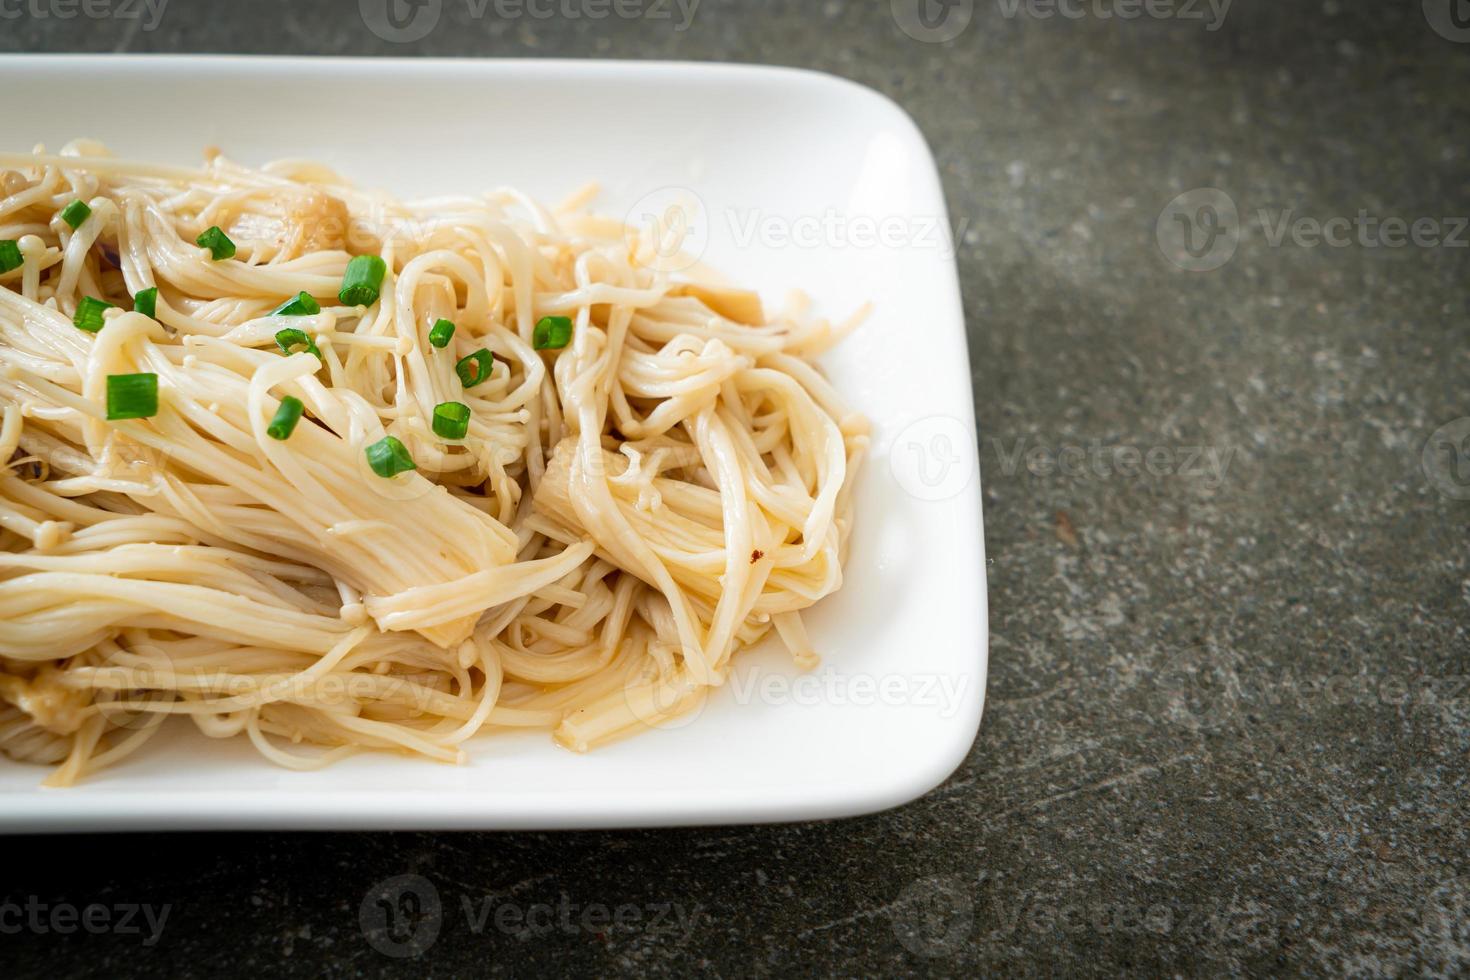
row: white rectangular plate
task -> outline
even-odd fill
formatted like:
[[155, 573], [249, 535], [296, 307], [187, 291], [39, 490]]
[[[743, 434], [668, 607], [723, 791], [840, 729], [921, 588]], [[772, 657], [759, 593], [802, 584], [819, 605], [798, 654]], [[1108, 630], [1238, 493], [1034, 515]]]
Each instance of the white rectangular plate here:
[[779, 651], [767, 647], [741, 655], [731, 681], [687, 725], [641, 735], [581, 756], [555, 747], [546, 733], [478, 738], [462, 768], [372, 753], [320, 771], [296, 774], [265, 763], [243, 739], [212, 742], [180, 723], [130, 759], [68, 790], [40, 789], [43, 770], [0, 759], [0, 831], [222, 828], [569, 828], [797, 820], [855, 815], [905, 803], [937, 785], [962, 761], [979, 727], [986, 674], [986, 596], [979, 480], [965, 334], [944, 202], [933, 159], [911, 118], [882, 95], [834, 77], [786, 69], [657, 63], [20, 56], [0, 58], [0, 88], [45, 96], [0, 102], [3, 149], [20, 152], [41, 141], [52, 151], [78, 135], [100, 139], [120, 156], [190, 165], [210, 143], [247, 165], [287, 156], [322, 160], [356, 182], [412, 197], [513, 185], [552, 203], [591, 179], [602, 183], [597, 209], [620, 215], [663, 203], [671, 186], [693, 191], [704, 211], [692, 234], [710, 265], [778, 303], [794, 287], [810, 293], [821, 312], [839, 320], [869, 300], [874, 313], [823, 362], [848, 402], [874, 422], [873, 452], [860, 478], [855, 531], [843, 589], [808, 613], [809, 631], [824, 664], [802, 676]]

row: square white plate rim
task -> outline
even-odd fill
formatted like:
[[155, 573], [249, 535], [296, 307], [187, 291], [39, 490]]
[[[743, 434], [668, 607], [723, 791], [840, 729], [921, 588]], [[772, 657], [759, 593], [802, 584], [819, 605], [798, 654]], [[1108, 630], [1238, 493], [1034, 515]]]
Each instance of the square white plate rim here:
[[[83, 785], [65, 790], [32, 789], [42, 772], [0, 760], [0, 767], [23, 770], [26, 782], [0, 778], [0, 832], [28, 832], [199, 829], [572, 829], [746, 823], [837, 818], [884, 810], [916, 799], [946, 779], [965, 758], [976, 736], [983, 710], [988, 653], [988, 613], [980, 484], [966, 337], [953, 250], [935, 256], [931, 294], [924, 297], [926, 344], [937, 353], [912, 394], [926, 409], [902, 419], [875, 418], [874, 450], [861, 479], [894, 481], [898, 473], [878, 451], [898, 429], [931, 435], [913, 424], [941, 418], [962, 444], [953, 447], [970, 475], [940, 501], [919, 501], [915, 506], [943, 506], [946, 551], [928, 566], [927, 575], [943, 575], [950, 595], [968, 596], [973, 605], [958, 604], [930, 632], [942, 636], [963, 696], [906, 768], [861, 783], [841, 784], [788, 779], [691, 793], [675, 785], [641, 786], [636, 793], [569, 800], [568, 793], [488, 787], [417, 793], [410, 777], [392, 789], [314, 788], [311, 773], [284, 773], [279, 789], [165, 791]], [[325, 85], [387, 74], [405, 88], [423, 80], [479, 82], [537, 80], [627, 84], [685, 79], [726, 86], [778, 85], [790, 92], [842, 103], [854, 114], [878, 120], [917, 162], [910, 191], [924, 214], [947, 216], [934, 158], [912, 118], [883, 94], [839, 77], [802, 69], [713, 63], [524, 59], [335, 58], [192, 55], [0, 55], [0, 73], [107, 73], [119, 78], [220, 75], [284, 78]], [[152, 106], [156, 119], [169, 120], [167, 106]]]

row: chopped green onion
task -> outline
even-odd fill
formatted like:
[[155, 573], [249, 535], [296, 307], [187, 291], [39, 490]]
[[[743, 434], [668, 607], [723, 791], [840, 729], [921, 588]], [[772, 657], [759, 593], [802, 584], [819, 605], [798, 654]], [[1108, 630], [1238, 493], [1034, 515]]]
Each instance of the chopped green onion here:
[[113, 304], [85, 295], [79, 302], [73, 318], [73, 323], [77, 328], [94, 334], [101, 330], [104, 325], [104, 310], [113, 308]]
[[404, 445], [394, 436], [386, 436], [381, 440], [367, 447], [365, 451], [368, 462], [373, 471], [381, 477], [390, 478], [404, 472], [416, 469], [416, 465]]
[[308, 292], [303, 291], [271, 312], [271, 316], [288, 316], [315, 315], [320, 313], [320, 305]]
[[386, 265], [383, 259], [377, 256], [364, 255], [354, 257], [348, 264], [339, 296], [341, 303], [350, 306], [368, 306], [377, 301], [386, 270]]
[[142, 290], [134, 296], [134, 311], [151, 318], [156, 318], [156, 303], [159, 289], [155, 286]]
[[489, 379], [494, 369], [494, 362], [493, 355], [487, 350], [482, 348], [458, 361], [456, 365], [456, 372], [464, 387], [468, 388], [473, 387]]
[[19, 248], [17, 240], [0, 240], [0, 274], [7, 273], [21, 267], [24, 263], [24, 258]]
[[322, 355], [314, 340], [304, 331], [297, 328], [285, 328], [275, 333], [276, 343], [283, 353], [289, 356], [301, 350], [305, 350], [321, 359]]
[[436, 405], [432, 419], [432, 428], [434, 433], [446, 439], [464, 439], [467, 433], [471, 411], [467, 405], [457, 402], [447, 402]]
[[61, 218], [74, 230], [78, 228], [89, 217], [92, 212], [91, 208], [81, 200], [74, 200], [63, 209], [60, 214]]
[[236, 246], [218, 226], [212, 226], [196, 238], [196, 244], [209, 249], [213, 260], [217, 261], [230, 258], [236, 254]]
[[456, 328], [454, 323], [447, 319], [441, 318], [434, 324], [429, 333], [429, 342], [436, 348], [442, 349], [446, 347], [452, 338]]
[[109, 375], [106, 380], [106, 419], [113, 420], [148, 418], [156, 415], [158, 411], [158, 379], [155, 373], [139, 373], [133, 374]]
[[280, 405], [267, 429], [267, 434], [272, 438], [278, 440], [285, 440], [289, 438], [303, 414], [304, 405], [300, 399], [288, 395], [283, 397]]
[[572, 319], [561, 316], [549, 316], [541, 318], [535, 325], [533, 332], [533, 347], [537, 350], [564, 348], [571, 339], [573, 326]]

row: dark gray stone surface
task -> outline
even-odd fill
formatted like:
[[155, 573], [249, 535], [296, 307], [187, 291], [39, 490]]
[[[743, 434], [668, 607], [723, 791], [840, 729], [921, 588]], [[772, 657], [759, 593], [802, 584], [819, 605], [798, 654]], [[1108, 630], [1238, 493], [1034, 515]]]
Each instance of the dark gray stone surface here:
[[[1430, 434], [1470, 412], [1467, 378], [1470, 51], [1445, 4], [1236, 1], [1217, 30], [1189, 17], [1104, 18], [1112, 3], [1063, 3], [1082, 17], [1044, 16], [1048, 3], [983, 0], [949, 41], [923, 44], [900, 31], [887, 3], [702, 2], [685, 31], [672, 19], [507, 18], [447, 0], [437, 29], [411, 45], [375, 39], [351, 4], [170, 2], [154, 31], [140, 21], [21, 17], [0, 21], [0, 49], [669, 58], [780, 63], [833, 71], [889, 93], [914, 115], [937, 152], [956, 225], [974, 372], [991, 573], [992, 669], [986, 718], [970, 758], [940, 790], [892, 813], [828, 824], [592, 834], [212, 835], [10, 840], [2, 886], [11, 901], [171, 905], [161, 936], [58, 934], [0, 919], [0, 970], [9, 975], [173, 973], [689, 974], [1026, 973], [1464, 973], [1470, 969], [1470, 754], [1470, 575], [1453, 445]], [[442, 931], [421, 960], [394, 960], [365, 941], [358, 913], [375, 882], [404, 873], [428, 878], [443, 902]], [[477, 934], [474, 917], [487, 907], [531, 914], [541, 929], [490, 918]], [[1337, 245], [1315, 243], [1296, 218], [1339, 221]], [[1408, 245], [1370, 221], [1430, 219]], [[1224, 191], [1240, 220], [1233, 230], [1224, 198], [1174, 197], [1205, 186]], [[592, 905], [624, 921], [579, 925]]]

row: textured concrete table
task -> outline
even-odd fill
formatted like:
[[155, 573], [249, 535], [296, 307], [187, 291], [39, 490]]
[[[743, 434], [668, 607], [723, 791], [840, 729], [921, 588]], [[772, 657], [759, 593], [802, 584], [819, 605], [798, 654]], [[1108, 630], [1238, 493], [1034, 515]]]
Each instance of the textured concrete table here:
[[[956, 229], [973, 361], [991, 570], [992, 672], [983, 730], [966, 764], [936, 793], [892, 813], [832, 824], [576, 835], [207, 835], [10, 841], [2, 884], [7, 902], [171, 906], [161, 930], [59, 933], [0, 916], [0, 969], [13, 976], [69, 970], [109, 976], [156, 969], [199, 974], [646, 972], [653, 975], [899, 972], [1463, 972], [1470, 969], [1470, 585], [1465, 534], [1470, 515], [1467, 289], [1470, 285], [1470, 33], [1445, 4], [1344, 2], [1011, 0], [917, 3], [502, 3], [442, 0], [439, 22], [420, 40], [395, 44], [371, 34], [353, 3], [164, 4], [51, 0], [0, 3], [0, 49], [675, 58], [786, 63], [837, 72], [891, 94], [915, 116], [938, 155]], [[445, 910], [438, 938], [419, 961], [386, 957], [363, 938], [358, 909], [376, 882], [404, 873], [432, 880]]]

